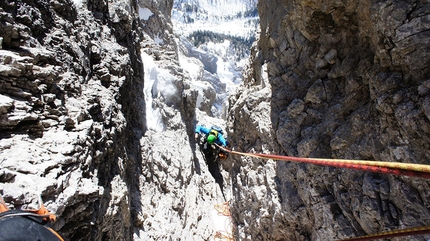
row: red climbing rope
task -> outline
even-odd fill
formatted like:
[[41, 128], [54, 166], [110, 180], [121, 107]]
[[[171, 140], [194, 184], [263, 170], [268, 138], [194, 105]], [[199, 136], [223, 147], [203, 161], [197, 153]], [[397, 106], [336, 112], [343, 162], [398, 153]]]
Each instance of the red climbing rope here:
[[[358, 160], [336, 159], [308, 158], [295, 157], [256, 153], [246, 153], [230, 150], [220, 146], [217, 146], [224, 151], [233, 154], [258, 158], [305, 163], [327, 166], [360, 170], [397, 175], [417, 177], [426, 178], [430, 179], [430, 165], [409, 163], [391, 162], [374, 161]], [[424, 227], [412, 228], [408, 229], [396, 230], [380, 233], [355, 238], [340, 240], [343, 241], [362, 241], [380, 239], [395, 237], [425, 234], [430, 234], [430, 226], [426, 226]]]
[[225, 202], [221, 204], [215, 204], [214, 207], [216, 211], [217, 211], [219, 215], [226, 216], [231, 216], [231, 214], [228, 202]]
[[379, 239], [390, 238], [394, 237], [407, 236], [423, 234], [429, 234], [430, 232], [430, 226], [425, 226], [423, 227], [413, 228], [397, 230], [389, 231], [375, 234], [358, 237], [347, 239], [339, 240], [342, 241], [365, 241]]
[[[214, 209], [217, 211], [218, 215], [223, 216], [230, 217], [229, 220], [229, 222], [225, 223], [225, 225], [224, 230], [221, 230], [217, 231], [214, 237], [215, 240], [221, 240], [232, 241], [234, 240], [233, 233], [232, 235], [233, 231], [231, 227], [235, 228], [231, 225], [233, 225], [231, 218], [231, 214], [228, 202], [225, 202], [221, 204], [216, 204], [214, 205]], [[231, 234], [228, 232], [229, 230], [232, 232]]]
[[408, 163], [392, 162], [372, 161], [358, 160], [336, 159], [308, 158], [274, 155], [270, 154], [254, 153], [246, 153], [235, 151], [230, 150], [220, 146], [219, 147], [223, 150], [230, 153], [235, 154], [265, 159], [271, 159], [276, 160], [289, 161], [313, 164], [327, 166], [360, 170], [383, 173], [406, 176], [426, 178], [430, 179], [430, 165]]

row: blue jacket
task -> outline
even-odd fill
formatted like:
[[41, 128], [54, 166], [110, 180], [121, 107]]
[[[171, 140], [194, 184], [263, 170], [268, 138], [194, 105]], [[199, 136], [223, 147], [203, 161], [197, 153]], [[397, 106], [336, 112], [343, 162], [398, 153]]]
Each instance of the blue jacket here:
[[[197, 125], [195, 131], [195, 133], [198, 133], [208, 135], [211, 129], [203, 126]], [[227, 142], [223, 135], [219, 132], [217, 138], [215, 142], [216, 144], [224, 146], [224, 147], [227, 146]]]

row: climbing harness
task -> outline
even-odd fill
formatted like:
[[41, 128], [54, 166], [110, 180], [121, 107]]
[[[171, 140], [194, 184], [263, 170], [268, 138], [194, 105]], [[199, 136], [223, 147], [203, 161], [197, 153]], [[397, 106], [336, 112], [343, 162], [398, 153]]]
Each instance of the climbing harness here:
[[[222, 150], [223, 149], [217, 148], [219, 147], [217, 144], [213, 143], [214, 144], [209, 144], [207, 140], [206, 142], [207, 137], [204, 136], [199, 134], [198, 143], [199, 147], [200, 145], [200, 150], [206, 159], [208, 157], [210, 157], [212, 163], [213, 162], [222, 161], [227, 159], [229, 155], [229, 153]], [[205, 159], [207, 161], [206, 162], [210, 161]]]
[[0, 241], [7, 240], [33, 240], [56, 241], [64, 241], [64, 238], [50, 227], [50, 222], [54, 222], [56, 220], [56, 216], [47, 210], [44, 205], [41, 198], [39, 198], [39, 209], [35, 210], [9, 210], [9, 209], [1, 196], [0, 197]]
[[229, 153], [238, 155], [254, 157], [264, 159], [269, 159], [285, 161], [289, 161], [313, 164], [325, 166], [344, 168], [367, 171], [391, 174], [397, 175], [417, 177], [426, 178], [430, 179], [430, 165], [419, 164], [411, 163], [389, 162], [375, 161], [359, 160], [337, 159], [308, 158], [295, 157], [289, 156], [284, 156], [268, 154], [256, 153], [245, 153], [226, 149], [226, 148], [217, 145], [220, 149]]
[[227, 153], [223, 152], [225, 151], [220, 150], [220, 152], [218, 154], [219, 159], [222, 160], [226, 160], [228, 156]]

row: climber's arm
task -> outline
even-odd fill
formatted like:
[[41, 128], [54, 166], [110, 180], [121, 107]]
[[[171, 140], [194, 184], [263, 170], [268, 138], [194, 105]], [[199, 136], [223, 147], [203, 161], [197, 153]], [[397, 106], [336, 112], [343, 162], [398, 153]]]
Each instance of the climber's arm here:
[[199, 133], [208, 134], [210, 131], [211, 130], [203, 126], [198, 125], [195, 130], [195, 133], [198, 133], [201, 134]]

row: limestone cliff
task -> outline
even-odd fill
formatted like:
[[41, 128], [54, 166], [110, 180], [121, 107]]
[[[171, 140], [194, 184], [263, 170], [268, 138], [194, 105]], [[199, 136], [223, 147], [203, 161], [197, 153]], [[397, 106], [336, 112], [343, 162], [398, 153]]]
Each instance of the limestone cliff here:
[[[126, 173], [136, 173], [142, 160], [139, 151], [139, 139], [144, 131], [143, 112], [133, 111], [141, 108], [142, 92], [129, 90], [143, 88], [143, 69], [139, 54], [142, 36], [139, 32], [139, 20], [135, 17], [136, 5], [125, 2], [108, 3], [104, 1], [89, 1], [75, 5], [70, 1], [4, 1], [0, 2], [2, 47], [1, 54], [1, 103], [2, 107], [1, 126], [1, 189], [4, 200], [16, 208], [33, 204], [40, 193], [49, 210], [60, 217], [55, 226], [71, 240], [99, 240], [103, 239], [122, 240], [131, 238], [134, 221], [139, 212], [130, 196], [138, 190], [138, 179]], [[116, 230], [111, 225], [118, 224]]]
[[[187, 59], [190, 50], [173, 35], [170, 19], [173, 0], [89, 0], [21, 1], [4, 0], [0, 5], [0, 193], [11, 208], [35, 207], [39, 193], [49, 210], [59, 216], [54, 227], [71, 240], [210, 240], [215, 232], [210, 210], [216, 203], [229, 201], [237, 227], [236, 238], [240, 240], [333, 240], [393, 229], [429, 225], [430, 183], [421, 179], [231, 156], [215, 173], [205, 163], [193, 139], [195, 123], [224, 125], [223, 121], [206, 116], [215, 100], [213, 87], [205, 85], [203, 97], [190, 80], [204, 77], [204, 66], [195, 59]], [[258, 42], [254, 44], [242, 88], [229, 101], [227, 134], [232, 147], [239, 150], [312, 157], [340, 158], [397, 161], [428, 164], [430, 121], [429, 25], [430, 5], [425, 1], [330, 1], [260, 0], [258, 4], [261, 30]], [[195, 67], [193, 74], [181, 67], [181, 60]], [[429, 236], [418, 236], [401, 240], [428, 240]]]
[[[326, 1], [267, 0], [258, 2], [261, 30], [258, 42], [254, 48], [241, 92], [231, 98], [228, 123], [232, 143], [238, 150], [272, 153], [304, 157], [314, 157], [379, 160], [429, 164], [430, 110], [429, 28], [430, 4], [426, 1]], [[238, 226], [237, 235], [242, 240], [332, 240], [396, 229], [428, 225], [430, 221], [429, 182], [423, 179], [402, 177], [300, 164], [235, 157], [231, 166], [226, 166], [232, 174], [234, 216]], [[427, 240], [429, 235], [395, 239], [400, 240]]]
[[[59, 217], [54, 227], [71, 240], [186, 240], [190, 237], [200, 240], [206, 240], [213, 236], [214, 232], [209, 210], [218, 202], [224, 202], [220, 187], [208, 171], [199, 151], [195, 148], [193, 128], [197, 121], [195, 112], [197, 93], [187, 80], [187, 74], [179, 66], [179, 47], [173, 34], [170, 19], [172, 0], [144, 1], [101, 1], [97, 0], [13, 1], [0, 1], [0, 193], [11, 208], [35, 208], [39, 193], [49, 210]], [[171, 76], [168, 88], [161, 89], [160, 82], [147, 82], [158, 70]], [[146, 110], [156, 110], [160, 117], [157, 124], [162, 128], [155, 132], [149, 123], [155, 118]], [[153, 72], [145, 71], [148, 66], [155, 66]]]

